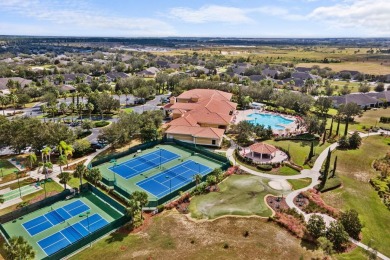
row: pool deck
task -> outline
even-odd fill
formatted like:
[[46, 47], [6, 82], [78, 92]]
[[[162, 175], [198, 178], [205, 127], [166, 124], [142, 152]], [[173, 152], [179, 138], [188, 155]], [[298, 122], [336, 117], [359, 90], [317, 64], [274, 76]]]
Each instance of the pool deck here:
[[241, 121], [247, 121], [251, 119], [252, 118], [248, 117], [250, 115], [255, 113], [259, 113], [271, 115], [278, 115], [290, 120], [293, 120], [293, 122], [287, 125], [281, 124], [285, 129], [273, 129], [273, 133], [278, 135], [299, 134], [305, 132], [306, 129], [301, 126], [298, 130], [297, 127], [297, 118], [294, 116], [287, 115], [278, 113], [270, 112], [264, 110], [258, 109], [248, 109], [250, 110], [236, 111], [232, 123], [236, 124], [240, 122]]

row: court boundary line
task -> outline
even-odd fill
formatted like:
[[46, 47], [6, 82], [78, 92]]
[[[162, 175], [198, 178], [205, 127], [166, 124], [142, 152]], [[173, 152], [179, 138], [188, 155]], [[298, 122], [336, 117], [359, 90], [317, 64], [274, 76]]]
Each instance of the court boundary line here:
[[[161, 161], [161, 165], [179, 158], [182, 157], [176, 153], [170, 151], [165, 149], [160, 149], [166, 151], [172, 154], [173, 158], [169, 159], [163, 156], [160, 156], [160, 154], [159, 150], [154, 151], [140, 156], [138, 157], [132, 158], [128, 160], [117, 165], [115, 166], [126, 166], [126, 167], [135, 171], [135, 174], [131, 174], [123, 176], [117, 172], [113, 171], [114, 166], [108, 167], [107, 169], [123, 178], [123, 179], [127, 180], [142, 173], [146, 172], [154, 168], [159, 167], [159, 165], [153, 166], [150, 165], [145, 162], [143, 162], [140, 160], [142, 163], [131, 166], [127, 165], [127, 163], [131, 161], [141, 157], [141, 158], [152, 155], [156, 157], [151, 160], [144, 160], [148, 161], [152, 161], [160, 158], [164, 158], [165, 160], [166, 161]], [[145, 168], [141, 171], [136, 170], [132, 167], [136, 167], [141, 165], [147, 165], [150, 166]]]
[[[202, 177], [205, 176], [207, 171], [211, 170], [212, 173], [212, 169], [206, 165], [196, 162], [192, 160], [188, 160], [180, 164], [175, 166], [167, 169], [152, 177], [153, 178], [143, 180], [135, 184], [138, 186], [143, 189], [145, 189], [140, 186], [140, 185], [153, 181], [165, 187], [169, 190], [176, 190], [192, 182], [185, 182], [178, 178], [177, 179], [182, 181], [177, 184], [173, 186], [169, 187], [164, 184], [169, 181], [168, 180], [163, 182], [156, 181], [156, 177], [160, 175], [161, 173], [166, 172], [170, 172], [170, 170], [175, 169], [182, 167], [186, 168], [187, 170], [171, 178], [176, 178], [176, 176], [181, 176], [188, 172], [195, 172], [195, 174], [199, 174], [198, 173], [202, 175]], [[199, 164], [207, 168], [207, 169], [204, 170], [200, 172], [186, 166], [187, 165], [192, 163]], [[147, 192], [151, 193], [152, 195], [157, 197], [159, 199], [163, 197], [164, 196], [160, 196], [168, 191], [166, 190], [157, 194], [153, 194], [150, 190], [146, 190]], [[170, 194], [168, 192], [166, 195]]]
[[[34, 237], [34, 236], [39, 234], [47, 230], [60, 224], [61, 223], [59, 223], [55, 225], [46, 217], [46, 214], [51, 213], [49, 212], [55, 211], [60, 208], [57, 208], [58, 209], [54, 209], [44, 214], [30, 220], [23, 223], [22, 224], [23, 227], [26, 231], [30, 237]], [[50, 227], [40, 231], [41, 232], [36, 233], [33, 235], [32, 236], [28, 230], [32, 228], [42, 224], [46, 222], [47, 221], [48, 222], [52, 225]], [[34, 226], [28, 229], [25, 228], [24, 224], [29, 222], [35, 219], [40, 218], [38, 217], [44, 217], [46, 220], [45, 222], [41, 222], [41, 223]], [[90, 207], [82, 201], [79, 199], [78, 199], [73, 202], [72, 202], [60, 207], [61, 208], [63, 208], [66, 206], [76, 202], [76, 201], [80, 201], [89, 208], [87, 209], [90, 210]], [[71, 216], [67, 210], [65, 209], [64, 209], [71, 217], [70, 219], [74, 217], [76, 216]], [[75, 208], [77, 208], [81, 206], [83, 205], [81, 205], [79, 206]], [[65, 222], [65, 221], [66, 220], [62, 221]]]

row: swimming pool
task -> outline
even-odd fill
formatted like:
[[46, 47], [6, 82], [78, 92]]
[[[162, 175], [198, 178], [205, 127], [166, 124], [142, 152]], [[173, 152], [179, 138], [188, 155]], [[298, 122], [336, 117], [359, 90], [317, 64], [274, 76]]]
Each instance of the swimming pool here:
[[269, 126], [274, 130], [283, 130], [286, 128], [285, 127], [281, 125], [287, 125], [293, 122], [294, 122], [294, 120], [288, 119], [283, 117], [279, 115], [275, 115], [258, 113], [255, 113], [248, 115], [248, 121], [253, 124], [256, 125], [263, 125], [267, 127]]

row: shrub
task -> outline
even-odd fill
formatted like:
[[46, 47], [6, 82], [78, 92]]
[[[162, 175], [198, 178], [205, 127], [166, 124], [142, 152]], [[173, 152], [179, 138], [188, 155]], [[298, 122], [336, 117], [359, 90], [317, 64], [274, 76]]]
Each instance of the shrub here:
[[96, 123], [94, 124], [96, 128], [104, 127], [105, 126], [109, 125], [109, 122], [107, 121], [96, 121], [98, 122], [94, 122]]
[[223, 246], [224, 249], [228, 249], [229, 248], [229, 244], [225, 242]]
[[257, 169], [265, 171], [269, 171], [272, 170], [273, 166], [272, 168], [272, 165], [268, 164], [261, 164], [257, 166]]
[[339, 213], [340, 212], [336, 209], [326, 204], [325, 203], [321, 198], [319, 194], [313, 189], [309, 189], [301, 194], [309, 200], [309, 206], [304, 209], [310, 212], [318, 212], [327, 214], [335, 218], [337, 218]]
[[316, 215], [311, 215], [307, 224], [307, 229], [310, 235], [316, 239], [324, 235], [325, 235], [326, 225], [324, 220], [322, 216]]
[[291, 233], [299, 238], [303, 238], [305, 234], [306, 230], [304, 223], [303, 223], [298, 219], [291, 215], [285, 214], [287, 213], [277, 212], [274, 219], [279, 225], [285, 228]]
[[361, 231], [362, 227], [357, 211], [353, 209], [352, 209], [345, 212], [341, 213], [340, 218], [340, 222], [344, 227], [345, 231], [353, 238], [355, 239], [359, 239], [359, 235]]
[[76, 140], [73, 145], [75, 156], [81, 156], [87, 153], [90, 149], [91, 145], [89, 141], [85, 139], [79, 139], [81, 140]]

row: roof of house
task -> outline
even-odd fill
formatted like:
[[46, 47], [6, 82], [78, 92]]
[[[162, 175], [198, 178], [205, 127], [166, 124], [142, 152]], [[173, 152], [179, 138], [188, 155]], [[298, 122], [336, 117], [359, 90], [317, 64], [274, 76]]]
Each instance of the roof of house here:
[[311, 74], [306, 72], [296, 72], [292, 73], [291, 77], [295, 79], [302, 79], [304, 80], [309, 79], [313, 79], [315, 78], [314, 75]]
[[144, 70], [139, 72], [138, 71], [137, 75], [154, 75], [157, 74], [153, 72], [148, 70]]
[[275, 77], [275, 75], [279, 74], [279, 71], [272, 69], [265, 69], [263, 70], [262, 71], [262, 75], [266, 76]]
[[209, 127], [186, 126], [185, 126], [171, 126], [165, 133], [169, 134], [190, 135], [195, 137], [206, 138], [210, 138], [221, 139], [224, 134], [225, 129], [221, 129]]
[[65, 81], [75, 81], [76, 79], [76, 77], [78, 77], [86, 79], [91, 79], [92, 77], [88, 75], [81, 73], [77, 73], [79, 74], [63, 74], [64, 80]]
[[374, 92], [366, 93], [366, 95], [379, 99], [384, 99], [389, 102], [390, 102], [390, 91], [384, 91], [382, 92]]
[[351, 103], [355, 103], [360, 106], [371, 105], [369, 104], [383, 103], [378, 98], [368, 95], [368, 93], [358, 93], [356, 94], [350, 94], [342, 96], [337, 96], [331, 97], [331, 98], [336, 105], [346, 104]]
[[286, 84], [292, 81], [294, 81], [294, 83], [296, 87], [300, 87], [304, 86], [305, 83], [303, 79], [295, 78], [285, 78], [287, 79], [283, 79], [281, 82], [281, 84]]
[[122, 72], [110, 72], [106, 74], [106, 77], [111, 79], [122, 78], [127, 78], [129, 77], [126, 73]]
[[74, 91], [77, 89], [71, 85], [61, 85], [60, 88], [60, 90], [65, 91]]
[[158, 68], [154, 67], [150, 67], [146, 69], [146, 70], [151, 72], [155, 74], [157, 74], [160, 70]]
[[272, 154], [278, 150], [277, 148], [271, 145], [264, 143], [260, 142], [262, 143], [256, 143], [250, 146], [249, 149], [253, 152], [261, 154]]
[[266, 78], [264, 75], [252, 75], [248, 77], [251, 79], [249, 80], [254, 81], [260, 81]]
[[19, 77], [12, 77], [8, 78], [0, 78], [0, 89], [4, 90], [9, 88], [6, 86], [9, 80], [13, 80], [15, 83], [15, 81], [20, 83], [22, 87], [31, 83], [33, 81], [31, 80], [26, 79]]
[[312, 69], [311, 68], [301, 67], [297, 67], [294, 69], [298, 72], [310, 72]]
[[198, 98], [199, 102], [203, 99], [208, 99], [210, 98], [224, 100], [228, 100], [230, 101], [233, 95], [233, 94], [226, 92], [221, 91], [212, 89], [193, 89], [185, 92], [181, 94], [176, 98], [181, 99], [187, 99]]
[[347, 70], [343, 70], [338, 73], [343, 74], [347, 74], [348, 73], [352, 75], [353, 76], [361, 73], [359, 71]]

